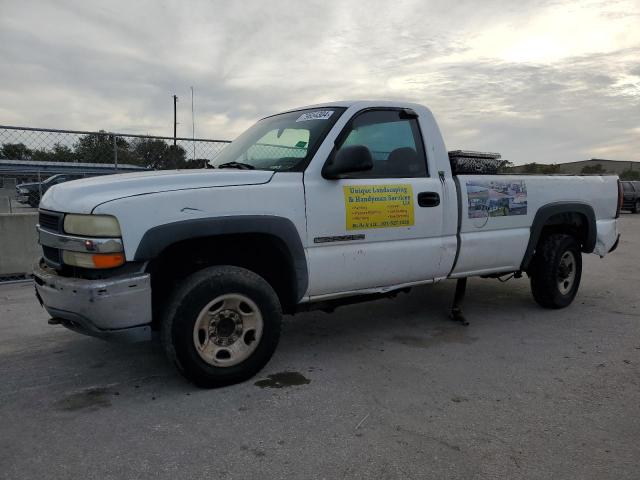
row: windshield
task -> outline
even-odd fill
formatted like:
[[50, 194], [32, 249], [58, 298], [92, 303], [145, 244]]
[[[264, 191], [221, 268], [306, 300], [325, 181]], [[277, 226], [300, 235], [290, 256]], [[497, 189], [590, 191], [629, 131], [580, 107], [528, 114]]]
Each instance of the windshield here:
[[54, 183], [62, 177], [62, 175], [58, 174], [60, 175], [54, 175], [48, 178], [41, 183], [46, 184]]
[[345, 109], [332, 107], [301, 110], [272, 116], [261, 120], [251, 127], [230, 144], [211, 162], [212, 166], [219, 168], [252, 168], [265, 170], [284, 171], [298, 170], [304, 168], [315, 152], [326, 135]]

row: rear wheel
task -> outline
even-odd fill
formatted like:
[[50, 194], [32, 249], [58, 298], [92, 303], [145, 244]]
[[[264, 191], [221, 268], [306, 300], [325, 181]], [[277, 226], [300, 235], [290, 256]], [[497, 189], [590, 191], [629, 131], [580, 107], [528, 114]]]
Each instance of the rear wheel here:
[[544, 237], [537, 249], [530, 272], [532, 293], [535, 300], [538, 304], [546, 308], [563, 308], [571, 304], [577, 293], [581, 279], [582, 265], [580, 246], [573, 236], [562, 234], [555, 234]]
[[162, 325], [162, 338], [166, 353], [182, 374], [197, 385], [206, 388], [216, 387], [241, 382], [255, 375], [271, 358], [279, 339], [281, 319], [281, 308], [277, 295], [263, 278], [246, 269], [230, 266], [218, 266], [205, 269], [188, 277], [171, 297]]
[[640, 213], [640, 199], [636, 200], [636, 201], [632, 210], [633, 213]]

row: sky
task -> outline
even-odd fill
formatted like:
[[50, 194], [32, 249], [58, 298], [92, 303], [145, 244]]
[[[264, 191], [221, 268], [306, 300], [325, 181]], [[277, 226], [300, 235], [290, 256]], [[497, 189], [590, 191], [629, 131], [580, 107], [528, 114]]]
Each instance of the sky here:
[[36, 127], [173, 135], [173, 94], [178, 95], [178, 136], [191, 136], [191, 88], [195, 91], [195, 134], [199, 138], [232, 139], [263, 116], [304, 105], [344, 99], [372, 99], [407, 100], [428, 105], [438, 120], [448, 149], [466, 149], [497, 152], [515, 163], [557, 163], [593, 158], [640, 160], [640, 0], [580, 1], [485, 0], [481, 1], [422, 0], [188, 1], [72, 1], [0, 0], [0, 124]]

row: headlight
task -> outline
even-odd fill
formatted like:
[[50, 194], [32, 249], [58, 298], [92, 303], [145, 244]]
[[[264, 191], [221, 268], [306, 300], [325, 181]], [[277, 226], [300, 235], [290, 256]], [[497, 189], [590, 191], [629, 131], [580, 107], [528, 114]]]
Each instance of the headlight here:
[[120, 237], [121, 233], [118, 221], [115, 217], [108, 215], [87, 215], [67, 214], [64, 219], [64, 229], [66, 233], [80, 235], [84, 235], [96, 237]]
[[29, 191], [27, 189], [21, 188], [18, 190], [20, 194], [24, 195], [29, 193]]

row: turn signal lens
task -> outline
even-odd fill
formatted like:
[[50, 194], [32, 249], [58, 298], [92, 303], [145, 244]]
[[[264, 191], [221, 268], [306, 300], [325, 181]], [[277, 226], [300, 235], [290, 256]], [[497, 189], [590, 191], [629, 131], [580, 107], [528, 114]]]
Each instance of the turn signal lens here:
[[121, 252], [116, 254], [98, 254], [92, 255], [92, 257], [95, 268], [103, 269], [104, 268], [113, 268], [119, 266], [123, 264], [125, 260], [124, 256]]
[[62, 256], [63, 262], [68, 265], [85, 268], [102, 269], [114, 268], [124, 264], [125, 260], [124, 254], [120, 253], [108, 254], [94, 254], [69, 251], [63, 251]]

